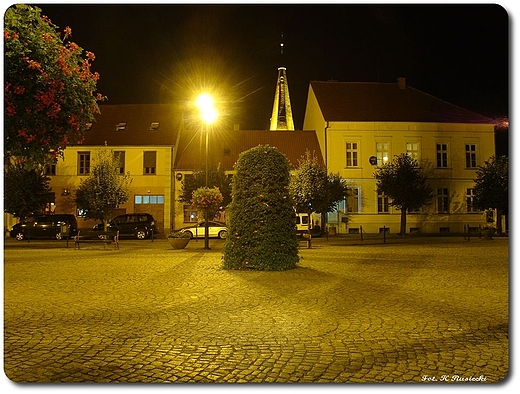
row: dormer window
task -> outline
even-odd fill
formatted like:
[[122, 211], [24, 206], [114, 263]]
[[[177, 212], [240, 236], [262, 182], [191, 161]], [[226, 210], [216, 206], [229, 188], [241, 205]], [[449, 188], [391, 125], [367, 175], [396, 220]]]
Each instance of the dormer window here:
[[124, 131], [126, 128], [127, 123], [125, 122], [118, 122], [120, 123], [116, 124], [116, 131]]
[[154, 131], [159, 129], [159, 127], [160, 123], [158, 122], [151, 122], [150, 126], [150, 130]]

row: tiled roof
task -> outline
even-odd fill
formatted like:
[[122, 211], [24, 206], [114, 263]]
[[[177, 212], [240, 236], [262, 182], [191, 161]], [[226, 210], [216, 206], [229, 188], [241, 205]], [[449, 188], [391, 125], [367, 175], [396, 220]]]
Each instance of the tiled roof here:
[[489, 124], [494, 122], [490, 119], [454, 105], [408, 86], [400, 87], [398, 83], [371, 83], [349, 82], [329, 82], [311, 81], [310, 85], [315, 94], [325, 120], [326, 121], [360, 121], [419, 122], [457, 123], [470, 123]]
[[[298, 161], [307, 151], [314, 152], [320, 163], [324, 164], [315, 131], [261, 131], [241, 130], [221, 131], [210, 132], [209, 136], [208, 163], [213, 164], [220, 164], [226, 170], [233, 170], [234, 165], [238, 159], [240, 153], [259, 145], [268, 145], [277, 149], [286, 155], [292, 166], [298, 166]], [[195, 135], [181, 135], [176, 164], [176, 169], [196, 169], [203, 168], [205, 164], [205, 139], [200, 132]]]
[[96, 116], [96, 121], [86, 135], [83, 145], [105, 145], [109, 146], [120, 145], [138, 146], [167, 145], [174, 145], [180, 125], [182, 114], [182, 107], [168, 104], [126, 104], [124, 105], [100, 105], [100, 114]]

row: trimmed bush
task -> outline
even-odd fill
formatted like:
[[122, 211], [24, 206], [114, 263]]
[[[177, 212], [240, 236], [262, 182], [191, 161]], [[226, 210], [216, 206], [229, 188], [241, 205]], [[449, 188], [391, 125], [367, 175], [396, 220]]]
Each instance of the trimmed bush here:
[[225, 243], [223, 261], [225, 269], [242, 269], [246, 268], [277, 271], [295, 268], [299, 260], [298, 251], [298, 242], [295, 229], [295, 214], [289, 192], [289, 161], [283, 154], [274, 148], [267, 145], [256, 147], [242, 153], [235, 166], [235, 173], [232, 183], [232, 201], [227, 210], [228, 215], [228, 236]]

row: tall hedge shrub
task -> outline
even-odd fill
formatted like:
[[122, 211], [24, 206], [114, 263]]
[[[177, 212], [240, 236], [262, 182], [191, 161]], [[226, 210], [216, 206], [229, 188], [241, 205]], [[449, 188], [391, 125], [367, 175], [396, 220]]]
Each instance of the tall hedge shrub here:
[[289, 161], [283, 154], [274, 148], [266, 145], [256, 147], [242, 153], [235, 166], [235, 174], [232, 181], [232, 201], [227, 210], [228, 214], [228, 236], [225, 243], [223, 261], [225, 269], [239, 269], [250, 268], [258, 270], [266, 270], [277, 271], [295, 268], [299, 260], [298, 251], [298, 242], [295, 230], [295, 214], [289, 192]]

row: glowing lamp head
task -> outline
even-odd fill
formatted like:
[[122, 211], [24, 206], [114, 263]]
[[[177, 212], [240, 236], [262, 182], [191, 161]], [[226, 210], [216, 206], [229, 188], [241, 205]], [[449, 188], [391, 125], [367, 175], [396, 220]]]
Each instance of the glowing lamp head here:
[[204, 94], [199, 95], [196, 100], [196, 104], [199, 109], [201, 113], [201, 117], [206, 124], [210, 124], [216, 121], [217, 117], [218, 117], [218, 113], [214, 106], [214, 101], [212, 97], [206, 93], [202, 93]]

